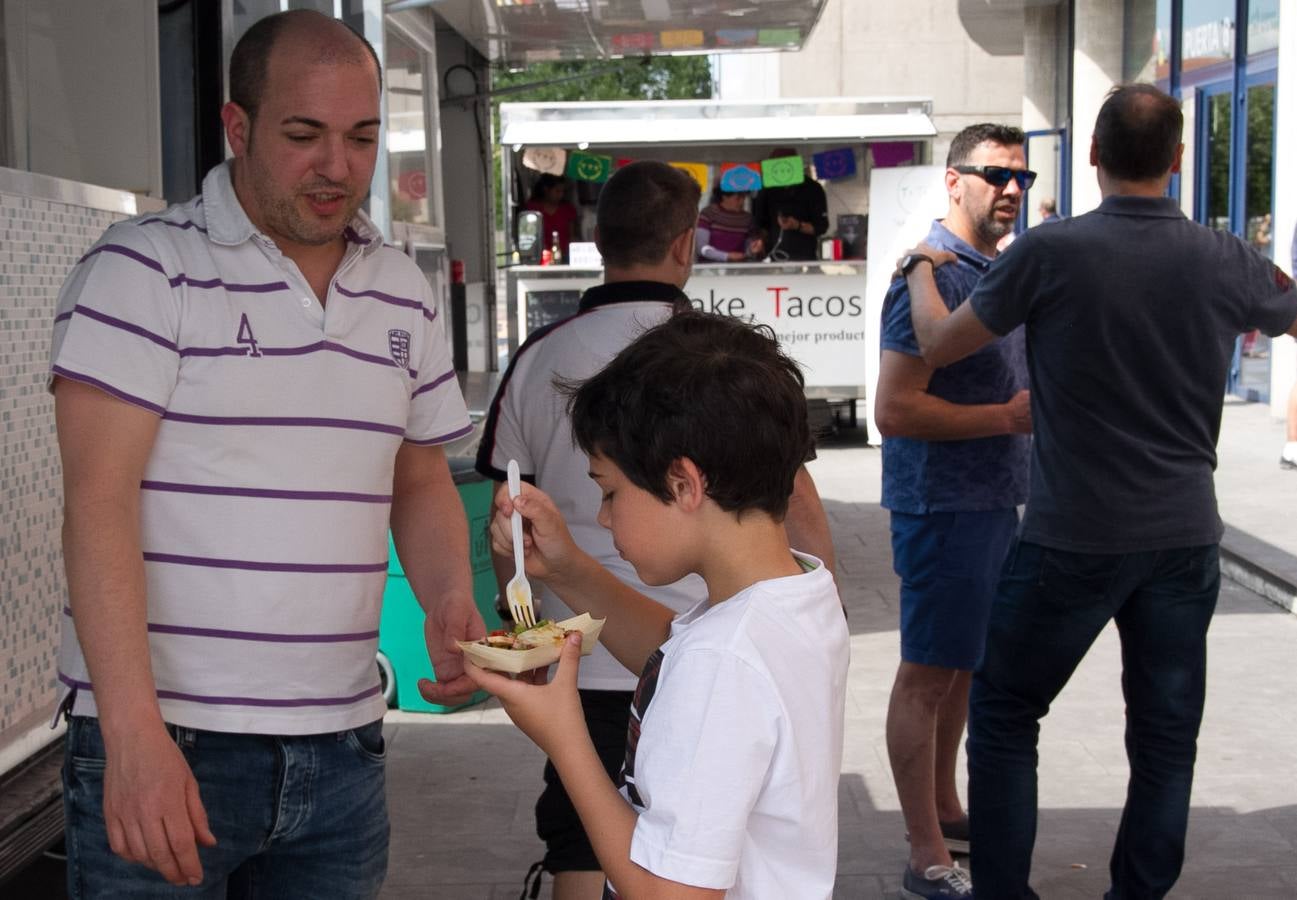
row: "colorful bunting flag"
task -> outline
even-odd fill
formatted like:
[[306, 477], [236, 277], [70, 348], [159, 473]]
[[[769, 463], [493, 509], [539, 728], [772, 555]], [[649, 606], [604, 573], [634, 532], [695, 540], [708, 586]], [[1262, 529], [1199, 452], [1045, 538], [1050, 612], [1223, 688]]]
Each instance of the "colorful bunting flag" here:
[[612, 169], [612, 158], [608, 156], [598, 155], [579, 152], [571, 152], [568, 158], [566, 170], [567, 177], [579, 180], [593, 182], [606, 182], [610, 176]]
[[703, 31], [694, 29], [680, 29], [678, 30], [665, 30], [660, 33], [661, 45], [663, 49], [685, 49], [702, 47], [705, 42], [705, 36]]
[[684, 171], [688, 174], [699, 184], [700, 190], [706, 191], [707, 187], [708, 173], [708, 169], [707, 165], [701, 163], [683, 162], [670, 162], [669, 164]]
[[805, 180], [803, 168], [803, 162], [800, 156], [791, 156], [765, 160], [761, 162], [762, 179], [765, 187], [779, 187], [800, 184]]
[[813, 154], [813, 162], [817, 179], [830, 179], [850, 177], [856, 174], [856, 163], [854, 151], [849, 147], [845, 147]]
[[525, 167], [541, 172], [562, 176], [565, 172], [566, 160], [566, 153], [563, 149], [552, 147], [528, 147], [523, 151], [522, 162]]
[[902, 141], [894, 142], [876, 142], [869, 145], [873, 160], [873, 168], [893, 167], [913, 162], [915, 157], [913, 142]]
[[762, 185], [760, 166], [755, 163], [723, 163], [720, 168], [720, 176], [719, 181], [721, 190], [730, 193], [753, 192], [761, 189]]

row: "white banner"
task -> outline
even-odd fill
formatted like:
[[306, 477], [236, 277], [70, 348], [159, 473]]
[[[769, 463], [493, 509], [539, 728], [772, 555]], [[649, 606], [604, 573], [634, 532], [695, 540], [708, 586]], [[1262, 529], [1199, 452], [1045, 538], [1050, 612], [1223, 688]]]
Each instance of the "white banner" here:
[[871, 337], [867, 344], [867, 373], [865, 381], [869, 399], [865, 409], [871, 443], [880, 443], [881, 439], [873, 418], [874, 399], [879, 371], [882, 304], [899, 256], [927, 236], [934, 219], [944, 218], [948, 208], [948, 195], [945, 187], [943, 166], [917, 166], [875, 169], [871, 172], [869, 229], [867, 241], [867, 256], [871, 263], [866, 291]]
[[696, 307], [706, 312], [727, 314], [772, 327], [784, 350], [801, 365], [807, 387], [863, 387], [866, 377], [865, 346], [874, 328], [868, 324], [865, 297], [865, 267], [864, 263], [820, 264], [818, 272], [799, 274], [776, 271], [764, 272], [757, 265], [727, 274], [710, 274], [706, 269], [696, 270], [684, 289]]

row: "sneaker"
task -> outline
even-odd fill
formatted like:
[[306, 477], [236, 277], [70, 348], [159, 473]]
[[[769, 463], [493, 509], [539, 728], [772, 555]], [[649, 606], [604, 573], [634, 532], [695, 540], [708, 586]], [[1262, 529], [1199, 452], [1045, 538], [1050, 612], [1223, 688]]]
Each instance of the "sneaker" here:
[[[953, 854], [968, 855], [970, 851], [969, 828], [969, 821], [966, 816], [958, 820], [951, 822], [940, 822], [939, 824], [944, 844], [948, 852]], [[906, 842], [910, 842], [910, 835], [907, 831], [905, 835]]]
[[1289, 441], [1284, 444], [1279, 462], [1280, 468], [1286, 470], [1297, 470], [1297, 442]]
[[974, 895], [971, 878], [968, 872], [957, 864], [950, 867], [940, 866], [929, 866], [920, 877], [907, 865], [898, 897], [906, 900], [950, 900], [950, 898], [962, 898], [972, 900]]

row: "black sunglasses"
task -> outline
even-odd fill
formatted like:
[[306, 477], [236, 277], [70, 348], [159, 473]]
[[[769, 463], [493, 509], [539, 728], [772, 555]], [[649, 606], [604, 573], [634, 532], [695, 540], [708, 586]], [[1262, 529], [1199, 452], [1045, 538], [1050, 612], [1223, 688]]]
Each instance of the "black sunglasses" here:
[[983, 178], [987, 183], [997, 187], [1005, 187], [1011, 179], [1016, 181], [1019, 188], [1024, 191], [1030, 188], [1036, 179], [1037, 173], [1033, 171], [1024, 169], [1012, 169], [1000, 166], [981, 166], [960, 165], [951, 167], [957, 172], [963, 174], [974, 174]]

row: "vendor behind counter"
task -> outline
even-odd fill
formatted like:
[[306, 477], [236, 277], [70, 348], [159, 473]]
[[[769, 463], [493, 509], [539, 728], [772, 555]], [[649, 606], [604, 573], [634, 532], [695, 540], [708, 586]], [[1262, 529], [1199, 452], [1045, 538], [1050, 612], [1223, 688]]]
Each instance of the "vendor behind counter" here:
[[[803, 260], [814, 260], [818, 258], [818, 238], [828, 231], [829, 225], [826, 194], [822, 186], [807, 173], [803, 181], [794, 185], [764, 188], [757, 193], [753, 206], [753, 216], [757, 233], [756, 240], [751, 246], [751, 252], [757, 257], [766, 256], [774, 261]], [[777, 148], [770, 154], [769, 159], [778, 159], [799, 156], [793, 148]]]

